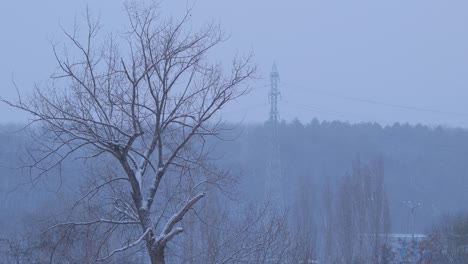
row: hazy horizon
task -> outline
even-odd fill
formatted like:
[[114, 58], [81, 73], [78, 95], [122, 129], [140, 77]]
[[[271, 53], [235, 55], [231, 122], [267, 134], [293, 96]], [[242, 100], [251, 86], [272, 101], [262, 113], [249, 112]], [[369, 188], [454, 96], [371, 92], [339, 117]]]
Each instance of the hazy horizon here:
[[[387, 125], [397, 122], [435, 126], [468, 127], [468, 110], [465, 102], [468, 97], [468, 51], [468, 28], [464, 26], [468, 21], [463, 11], [468, 8], [468, 3], [461, 1], [444, 2], [433, 0], [378, 2], [368, 0], [356, 1], [352, 3], [323, 1], [299, 1], [294, 4], [266, 1], [221, 3], [212, 1], [188, 1], [184, 4], [168, 2], [160, 4], [163, 15], [172, 15], [177, 18], [185, 11], [187, 6], [194, 6], [191, 17], [195, 29], [204, 23], [212, 21], [220, 23], [230, 38], [218, 48], [213, 55], [214, 60], [227, 63], [232, 54], [253, 52], [262, 78], [252, 84], [253, 91], [248, 95], [226, 109], [223, 114], [226, 119], [233, 122], [257, 123], [267, 120], [269, 108], [268, 104], [269, 74], [272, 65], [275, 60], [280, 74], [282, 99], [279, 105], [281, 118], [290, 121], [296, 118], [306, 123], [313, 119], [347, 121], [351, 123], [372, 122]], [[5, 37], [0, 47], [0, 96], [11, 99], [16, 95], [12, 80], [16, 82], [22, 93], [27, 93], [35, 83], [45, 83], [53, 72], [56, 66], [50, 42], [64, 40], [59, 27], [70, 28], [75, 18], [79, 20], [87, 5], [93, 13], [100, 15], [105, 31], [122, 30], [122, 3], [108, 0], [97, 3], [83, 0], [66, 3], [56, 0], [39, 1], [28, 3], [28, 8], [24, 8], [24, 2], [7, 2], [1, 12], [0, 27]], [[0, 123], [21, 122], [27, 121], [25, 115], [0, 103]]]

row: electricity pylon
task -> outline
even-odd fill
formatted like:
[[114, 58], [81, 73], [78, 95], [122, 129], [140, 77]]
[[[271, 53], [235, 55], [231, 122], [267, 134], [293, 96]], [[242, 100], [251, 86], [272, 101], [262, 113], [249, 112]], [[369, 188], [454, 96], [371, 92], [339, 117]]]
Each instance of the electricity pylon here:
[[284, 210], [283, 193], [281, 186], [282, 174], [280, 154], [279, 134], [278, 132], [279, 116], [278, 103], [280, 95], [279, 86], [280, 79], [276, 64], [274, 62], [270, 77], [271, 86], [269, 94], [270, 111], [269, 118], [267, 125], [269, 130], [268, 164], [267, 173], [266, 193], [266, 197], [272, 204], [274, 208]]

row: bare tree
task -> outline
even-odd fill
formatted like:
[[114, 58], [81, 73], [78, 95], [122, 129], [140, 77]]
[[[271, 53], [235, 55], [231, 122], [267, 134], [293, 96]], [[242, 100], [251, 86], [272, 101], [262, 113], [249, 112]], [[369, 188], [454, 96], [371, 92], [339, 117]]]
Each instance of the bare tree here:
[[352, 263], [356, 253], [354, 249], [356, 244], [356, 230], [355, 225], [356, 213], [353, 209], [352, 175], [346, 174], [342, 179], [338, 188], [337, 192], [339, 196], [336, 202], [336, 214], [335, 212], [337, 223], [337, 228], [338, 253], [339, 254], [338, 259], [340, 259], [342, 263]]
[[197, 209], [195, 214], [191, 214], [192, 221], [184, 221], [184, 225], [188, 223], [191, 225], [190, 234], [179, 240], [181, 256], [178, 260], [179, 263], [295, 263], [291, 246], [292, 240], [287, 223], [287, 214], [278, 212], [268, 204], [259, 205], [259, 203], [244, 202], [237, 200], [232, 201], [218, 194], [218, 201], [207, 200], [201, 201], [201, 208]]
[[206, 58], [210, 50], [225, 39], [218, 25], [210, 24], [198, 32], [193, 32], [188, 25], [190, 11], [180, 21], [159, 19], [156, 7], [127, 4], [125, 10], [130, 23], [127, 33], [112, 36], [101, 46], [94, 45], [101, 26], [86, 12], [86, 33], [83, 39], [77, 26], [71, 32], [63, 30], [68, 41], [61, 52], [58, 45], [53, 46], [58, 65], [58, 70], [49, 86], [36, 86], [32, 96], [26, 98], [19, 96], [16, 102], [1, 100], [11, 106], [29, 113], [33, 116], [31, 123], [40, 123], [42, 132], [36, 137], [43, 148], [40, 156], [34, 156], [32, 168], [39, 169], [38, 176], [58, 167], [66, 159], [78, 155], [88, 162], [99, 162], [105, 158], [117, 167], [115, 175], [94, 187], [89, 194], [93, 194], [105, 185], [120, 181], [126, 194], [122, 197], [115, 197], [116, 203], [103, 205], [102, 209], [112, 210], [112, 219], [100, 218], [62, 223], [56, 225], [90, 226], [97, 225], [123, 226], [127, 229], [138, 229], [133, 239], [112, 250], [99, 252], [98, 260], [106, 260], [121, 252], [131, 249], [144, 242], [152, 263], [165, 263], [165, 250], [168, 242], [184, 231], [179, 223], [194, 205], [205, 196], [204, 188], [208, 185], [215, 185], [227, 175], [223, 172], [213, 171], [205, 164], [207, 152], [204, 146], [204, 138], [211, 136], [216, 136], [223, 128], [219, 112], [228, 103], [245, 94], [249, 89], [243, 84], [252, 78], [255, 70], [251, 63], [251, 56], [234, 59], [229, 74], [223, 74], [223, 65], [210, 63]]
[[314, 214], [317, 210], [314, 197], [315, 192], [313, 188], [314, 185], [311, 176], [308, 176], [300, 178], [296, 193], [296, 200], [292, 206], [291, 213], [291, 223], [290, 225], [294, 235], [294, 242], [291, 248], [294, 252], [294, 263], [308, 263], [317, 260], [317, 253], [316, 249], [317, 245], [317, 232], [316, 228], [317, 224], [317, 220], [315, 219]]
[[328, 177], [326, 179], [325, 185], [323, 189], [323, 231], [324, 257], [325, 263], [333, 263], [334, 251], [335, 253], [334, 246], [334, 225], [335, 219], [334, 221], [333, 200], [333, 190], [330, 185], [330, 181]]
[[358, 158], [353, 165], [353, 172], [344, 176], [341, 180], [338, 192], [339, 195], [336, 204], [337, 210], [336, 214], [337, 218], [338, 236], [337, 241], [342, 255], [341, 260], [347, 263], [381, 263], [383, 260], [383, 252], [390, 227], [388, 202], [384, 186], [384, 167], [382, 158], [378, 158], [367, 164], [362, 164]]

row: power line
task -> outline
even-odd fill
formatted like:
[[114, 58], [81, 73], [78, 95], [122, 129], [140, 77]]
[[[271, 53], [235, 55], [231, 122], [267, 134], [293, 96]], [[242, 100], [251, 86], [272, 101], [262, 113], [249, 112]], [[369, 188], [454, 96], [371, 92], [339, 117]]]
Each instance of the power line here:
[[[319, 89], [312, 89], [297, 85], [289, 83], [284, 83], [290, 87], [294, 87], [306, 92], [316, 94], [348, 100], [358, 102], [371, 104], [384, 106], [388, 107], [401, 109], [415, 111], [424, 112], [428, 112], [436, 114], [448, 115], [451, 116], [468, 117], [468, 113], [444, 111], [428, 108], [424, 108], [406, 105], [397, 104], [369, 99], [344, 95], [339, 94]], [[293, 88], [289, 90], [294, 91]]]

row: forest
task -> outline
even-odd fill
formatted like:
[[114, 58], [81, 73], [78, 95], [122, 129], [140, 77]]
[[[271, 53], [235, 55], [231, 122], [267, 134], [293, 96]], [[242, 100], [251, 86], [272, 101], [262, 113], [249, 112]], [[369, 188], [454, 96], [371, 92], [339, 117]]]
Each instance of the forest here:
[[[267, 204], [265, 197], [271, 127], [267, 123], [263, 124], [239, 126], [234, 124], [220, 136], [221, 140], [209, 140], [207, 148], [215, 150], [212, 154], [219, 170], [229, 169], [235, 178], [227, 190], [220, 188], [213, 191], [211, 199], [203, 201], [196, 213], [188, 215], [183, 225], [190, 227], [171, 250], [171, 262], [208, 263], [229, 262], [226, 256], [240, 250], [231, 263], [241, 256], [256, 263], [260, 257], [252, 251], [242, 253], [241, 246], [247, 241], [267, 258], [291, 259], [295, 256], [304, 259], [318, 259], [333, 263], [344, 256], [354, 259], [383, 253], [384, 238], [379, 242], [378, 253], [368, 252], [368, 245], [352, 249], [353, 233], [412, 234], [430, 234], [436, 231], [441, 220], [449, 214], [463, 213], [467, 182], [465, 157], [468, 153], [468, 132], [462, 129], [403, 124], [382, 127], [374, 123], [350, 124], [337, 121], [330, 122], [313, 119], [310, 123], [292, 122], [281, 122], [278, 128], [281, 166], [280, 199], [283, 204], [283, 212], [272, 210], [275, 204]], [[63, 228], [62, 235], [53, 235], [46, 241], [37, 241], [28, 237], [61, 218], [57, 213], [75, 206], [82, 194], [80, 188], [97, 184], [86, 172], [86, 165], [75, 161], [64, 164], [60, 170], [27, 184], [19, 185], [30, 181], [26, 172], [12, 168], [11, 164], [21, 165], [22, 147], [32, 140], [20, 125], [3, 125], [1, 131], [2, 196], [1, 213], [2, 241], [15, 241], [19, 238], [28, 238], [26, 244], [14, 244], [17, 248], [4, 256], [13, 257], [14, 253], [40, 259], [48, 255], [52, 249], [57, 250], [56, 261], [63, 258], [69, 261], [92, 258], [98, 253], [95, 247], [89, 246], [83, 249], [83, 243], [112, 243], [86, 234], [87, 227], [82, 230], [77, 225], [71, 230]], [[89, 204], [73, 210], [92, 215], [96, 205]], [[411, 215], [407, 201], [420, 204]], [[133, 261], [145, 259], [136, 253], [127, 257]], [[253, 237], [253, 230], [263, 235], [274, 234], [275, 237]], [[268, 247], [258, 242], [266, 239], [272, 240]], [[79, 233], [66, 243], [72, 231]], [[240, 236], [230, 237], [236, 228]], [[248, 228], [242, 233], [244, 223]], [[231, 241], [227, 247], [224, 240]], [[199, 216], [203, 221], [195, 221]], [[226, 233], [218, 232], [226, 228]]]

